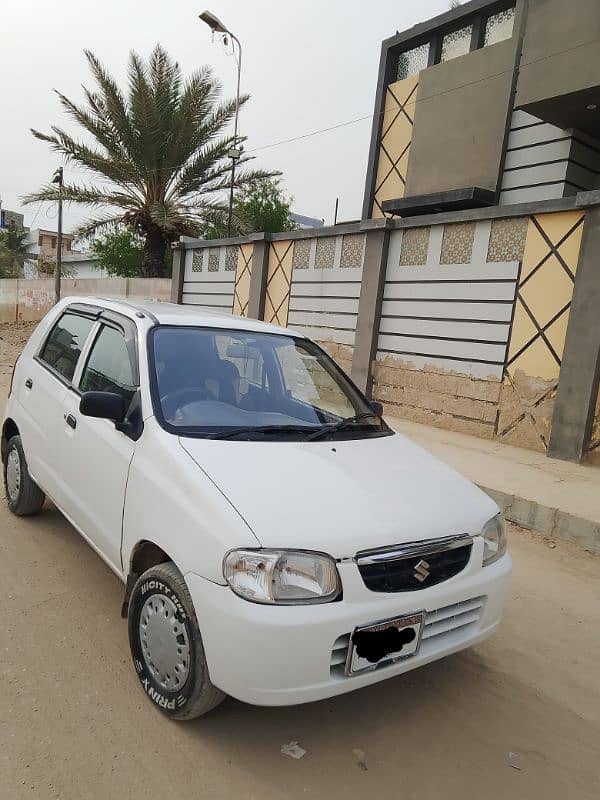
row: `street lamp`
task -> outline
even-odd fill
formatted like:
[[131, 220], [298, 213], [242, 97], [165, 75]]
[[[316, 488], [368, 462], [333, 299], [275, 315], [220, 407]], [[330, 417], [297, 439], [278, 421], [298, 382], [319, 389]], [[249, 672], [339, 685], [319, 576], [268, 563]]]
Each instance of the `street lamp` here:
[[237, 146], [238, 120], [240, 100], [240, 89], [242, 54], [242, 47], [238, 38], [213, 14], [207, 10], [199, 14], [199, 18], [210, 27], [213, 32], [222, 35], [225, 40], [229, 36], [232, 41], [236, 43], [238, 47], [238, 59], [237, 86], [234, 125], [234, 130], [233, 147], [227, 152], [232, 161], [230, 190], [228, 214], [228, 236], [231, 237], [233, 200], [235, 181], [236, 162], [240, 157], [242, 153], [242, 148]]
[[58, 185], [58, 189], [59, 193], [58, 198], [57, 243], [56, 254], [55, 277], [55, 303], [59, 303], [61, 292], [62, 251], [62, 201], [63, 179], [63, 168], [61, 165], [54, 173], [51, 182]]

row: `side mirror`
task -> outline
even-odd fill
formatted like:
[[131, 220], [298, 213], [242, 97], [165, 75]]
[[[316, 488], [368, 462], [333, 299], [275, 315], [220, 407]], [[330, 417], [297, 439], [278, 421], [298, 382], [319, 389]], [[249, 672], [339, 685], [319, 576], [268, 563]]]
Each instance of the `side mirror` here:
[[381, 402], [377, 401], [370, 401], [369, 405], [374, 414], [380, 417], [384, 416], [383, 415], [383, 406]]
[[84, 393], [81, 398], [79, 409], [81, 414], [85, 416], [110, 420], [118, 424], [124, 421], [126, 413], [125, 402], [121, 395], [111, 392], [90, 391]]

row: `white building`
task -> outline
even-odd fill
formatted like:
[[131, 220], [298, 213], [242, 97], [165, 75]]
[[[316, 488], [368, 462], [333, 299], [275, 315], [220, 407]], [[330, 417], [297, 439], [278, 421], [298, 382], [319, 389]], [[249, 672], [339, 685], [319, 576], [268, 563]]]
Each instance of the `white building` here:
[[[54, 263], [56, 259], [57, 232], [38, 228], [30, 231], [28, 238], [27, 256], [24, 267], [24, 276], [29, 279], [40, 277], [39, 264], [40, 260]], [[99, 268], [97, 257], [90, 251], [74, 251], [72, 246], [75, 238], [72, 234], [63, 233], [62, 240], [62, 263], [72, 271], [72, 277], [82, 278], [87, 277], [101, 278], [106, 276], [105, 271]]]

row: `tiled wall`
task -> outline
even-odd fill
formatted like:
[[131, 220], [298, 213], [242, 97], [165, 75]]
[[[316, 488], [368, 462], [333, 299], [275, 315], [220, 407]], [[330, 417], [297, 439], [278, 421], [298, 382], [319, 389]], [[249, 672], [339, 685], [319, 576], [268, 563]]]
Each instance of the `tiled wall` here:
[[292, 259], [293, 269], [290, 292], [288, 324], [316, 340], [349, 372], [351, 368], [366, 242], [365, 233], [353, 233], [343, 235], [306, 240], [294, 241]]
[[376, 363], [373, 367], [374, 395], [386, 405], [387, 413], [540, 450], [547, 446], [583, 226], [583, 212], [563, 212], [536, 216], [408, 229], [391, 233]]
[[[372, 364], [373, 397], [383, 402], [388, 413], [544, 451], [548, 443], [586, 212], [575, 210], [516, 217], [421, 226], [417, 224], [390, 230], [375, 359]], [[369, 232], [358, 229], [340, 233], [268, 241], [268, 268], [264, 301], [264, 321], [299, 330], [322, 344], [347, 372], [351, 372]], [[182, 301], [247, 315], [254, 245], [243, 241], [237, 245], [200, 244], [186, 252]], [[595, 422], [592, 449], [600, 452], [600, 412]]]
[[221, 311], [231, 312], [233, 307], [234, 291], [238, 262], [238, 246], [228, 246], [202, 247], [188, 249], [185, 256], [184, 275], [182, 300], [184, 304], [197, 305]]

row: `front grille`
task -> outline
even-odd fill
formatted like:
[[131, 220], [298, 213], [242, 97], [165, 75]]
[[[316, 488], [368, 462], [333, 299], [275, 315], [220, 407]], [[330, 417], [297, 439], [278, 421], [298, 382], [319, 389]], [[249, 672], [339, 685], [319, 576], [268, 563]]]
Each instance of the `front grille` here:
[[421, 590], [440, 583], [460, 573], [468, 564], [472, 548], [472, 540], [468, 536], [439, 545], [439, 550], [431, 543], [419, 545], [409, 545], [394, 552], [365, 555], [358, 554], [357, 562], [360, 573], [367, 588], [375, 592], [408, 592]]
[[[418, 655], [427, 656], [443, 648], [449, 648], [460, 644], [473, 635], [476, 631], [485, 602], [486, 596], [481, 596], [426, 612], [425, 621]], [[345, 677], [345, 667], [351, 635], [347, 633], [337, 638], [332, 649], [330, 660], [330, 675], [337, 677]]]

